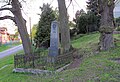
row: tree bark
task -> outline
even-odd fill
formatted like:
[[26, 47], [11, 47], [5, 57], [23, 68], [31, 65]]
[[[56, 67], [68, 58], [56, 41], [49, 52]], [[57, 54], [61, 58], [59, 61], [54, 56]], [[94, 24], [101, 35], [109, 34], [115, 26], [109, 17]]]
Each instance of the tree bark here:
[[109, 50], [110, 48], [114, 47], [113, 31], [114, 29], [113, 18], [114, 20], [113, 14], [114, 4], [114, 0], [99, 0], [99, 11], [101, 16], [100, 25], [100, 30], [99, 28], [100, 34], [100, 42], [99, 46], [100, 50]]
[[20, 34], [22, 41], [23, 46], [25, 54], [33, 53], [32, 52], [31, 44], [29, 38], [29, 37], [26, 26], [26, 22], [24, 18], [22, 17], [21, 8], [20, 2], [17, 0], [12, 0], [11, 6], [12, 4], [12, 9], [14, 9], [14, 11], [12, 11], [13, 14], [15, 18], [16, 24], [18, 26], [18, 30]]
[[65, 3], [65, 0], [58, 0], [59, 16], [60, 25], [58, 26], [60, 26], [61, 36], [61, 46], [63, 50], [62, 49], [62, 53], [65, 53], [69, 51], [70, 49], [70, 34], [68, 24], [68, 20], [67, 11]]

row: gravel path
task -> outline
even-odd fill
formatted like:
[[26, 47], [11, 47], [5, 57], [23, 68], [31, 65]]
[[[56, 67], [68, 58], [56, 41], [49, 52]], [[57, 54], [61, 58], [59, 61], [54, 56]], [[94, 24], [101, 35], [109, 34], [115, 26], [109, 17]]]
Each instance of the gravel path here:
[[2, 58], [15, 53], [21, 50], [23, 50], [23, 48], [22, 43], [21, 45], [11, 48], [2, 52], [0, 52], [0, 58]]

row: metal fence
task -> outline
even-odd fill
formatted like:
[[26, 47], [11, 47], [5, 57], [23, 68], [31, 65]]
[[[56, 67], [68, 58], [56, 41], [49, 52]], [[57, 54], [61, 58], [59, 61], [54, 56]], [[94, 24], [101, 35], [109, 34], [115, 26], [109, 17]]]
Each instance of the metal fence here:
[[73, 58], [73, 53], [76, 51], [74, 50], [66, 54], [55, 56], [57, 57], [51, 57], [46, 55], [46, 53], [37, 53], [26, 55], [25, 54], [17, 55], [14, 56], [14, 67], [17, 68], [32, 68], [46, 70], [54, 70], [59, 68], [71, 62], [72, 62]]

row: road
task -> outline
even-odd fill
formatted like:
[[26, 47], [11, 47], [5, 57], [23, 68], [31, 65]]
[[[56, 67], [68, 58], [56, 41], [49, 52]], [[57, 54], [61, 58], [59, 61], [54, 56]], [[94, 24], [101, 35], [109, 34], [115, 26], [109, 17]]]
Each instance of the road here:
[[21, 50], [23, 50], [23, 48], [22, 43], [21, 45], [11, 48], [2, 52], [0, 52], [0, 58], [2, 58], [15, 53]]

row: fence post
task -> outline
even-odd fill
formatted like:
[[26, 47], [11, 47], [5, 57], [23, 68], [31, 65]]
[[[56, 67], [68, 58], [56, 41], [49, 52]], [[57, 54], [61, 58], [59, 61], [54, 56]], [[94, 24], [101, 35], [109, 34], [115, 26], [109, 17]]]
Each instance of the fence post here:
[[34, 62], [34, 55], [32, 53], [33, 63], [33, 69], [35, 67]]
[[23, 55], [22, 59], [23, 57], [24, 68], [26, 64], [26, 57]]
[[14, 68], [16, 68], [16, 60], [15, 56], [18, 54], [14, 55], [14, 64]]
[[57, 57], [54, 56], [54, 63], [53, 64], [54, 68], [54, 72], [56, 69], [56, 64], [57, 60], [56, 62], [57, 58]]

